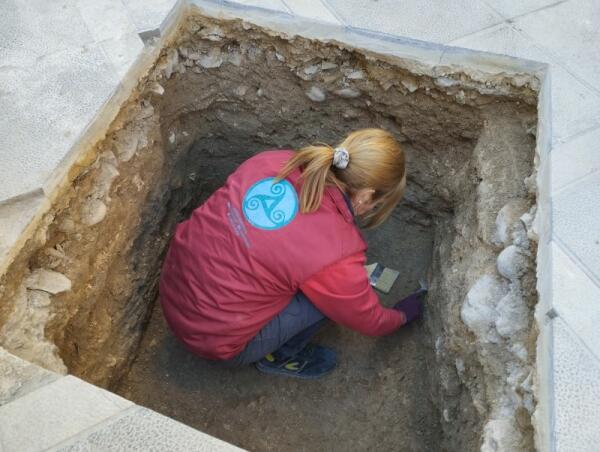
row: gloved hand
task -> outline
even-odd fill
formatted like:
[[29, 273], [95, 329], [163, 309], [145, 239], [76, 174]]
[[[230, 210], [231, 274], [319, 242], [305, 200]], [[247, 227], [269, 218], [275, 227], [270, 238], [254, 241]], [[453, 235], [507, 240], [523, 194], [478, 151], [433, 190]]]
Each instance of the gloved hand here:
[[406, 324], [407, 324], [421, 317], [423, 312], [423, 305], [421, 300], [427, 292], [423, 287], [416, 292], [408, 296], [397, 303], [392, 308], [404, 313], [406, 320]]

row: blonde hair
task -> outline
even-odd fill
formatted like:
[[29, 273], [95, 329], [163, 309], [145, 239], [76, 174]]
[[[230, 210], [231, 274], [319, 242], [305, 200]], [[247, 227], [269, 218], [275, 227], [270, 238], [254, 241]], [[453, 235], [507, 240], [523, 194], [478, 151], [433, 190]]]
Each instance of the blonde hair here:
[[298, 168], [302, 171], [301, 177], [302, 185], [300, 196], [300, 212], [305, 213], [315, 212], [320, 206], [326, 186], [335, 186], [351, 197], [359, 189], [374, 189], [373, 202], [379, 202], [378, 206], [361, 218], [365, 227], [370, 228], [378, 226], [386, 220], [403, 195], [406, 183], [405, 164], [405, 156], [400, 146], [391, 134], [381, 129], [371, 128], [354, 131], [343, 140], [337, 147], [346, 149], [349, 156], [349, 162], [346, 168], [332, 167], [335, 148], [325, 144], [308, 146], [301, 149], [287, 163], [278, 175], [276, 180], [281, 180]]

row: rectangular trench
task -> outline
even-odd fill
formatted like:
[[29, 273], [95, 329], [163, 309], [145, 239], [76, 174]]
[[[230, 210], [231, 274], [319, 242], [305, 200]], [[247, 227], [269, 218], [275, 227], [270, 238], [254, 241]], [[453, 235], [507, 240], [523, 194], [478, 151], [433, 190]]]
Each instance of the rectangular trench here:
[[[534, 137], [536, 93], [532, 85], [506, 77], [486, 85], [451, 71], [437, 79], [411, 73], [389, 58], [328, 43], [278, 36], [241, 22], [222, 22], [191, 15], [111, 126], [106, 138], [82, 157], [72, 174], [72, 183], [40, 225], [39, 231], [2, 279], [0, 295], [0, 343], [15, 354], [55, 370], [67, 371], [225, 440], [255, 450], [532, 450], [531, 414], [535, 406], [532, 382], [536, 333], [531, 316], [535, 302], [535, 235], [530, 228], [535, 209]], [[155, 300], [160, 264], [174, 226], [210, 195], [243, 160], [267, 148], [295, 149], [318, 141], [335, 144], [351, 131], [363, 127], [384, 127], [402, 143], [408, 159], [407, 195], [385, 226], [366, 233], [370, 259], [401, 271], [401, 277], [383, 303], [389, 305], [416, 288], [418, 278], [426, 274], [431, 286], [424, 320], [385, 338], [367, 338], [337, 326], [327, 326], [317, 339], [339, 351], [340, 363], [335, 373], [320, 382], [299, 382], [258, 375], [254, 369], [225, 370], [190, 355], [170, 336]], [[39, 285], [42, 277], [70, 280], [70, 289], [52, 294]]]

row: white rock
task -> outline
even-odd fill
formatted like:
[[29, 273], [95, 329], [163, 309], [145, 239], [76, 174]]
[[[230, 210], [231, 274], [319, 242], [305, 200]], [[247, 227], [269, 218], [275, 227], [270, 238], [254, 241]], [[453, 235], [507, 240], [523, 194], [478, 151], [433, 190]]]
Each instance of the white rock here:
[[242, 61], [242, 54], [237, 50], [232, 50], [228, 52], [227, 57], [227, 61], [235, 66], [239, 67], [241, 65]]
[[179, 62], [179, 54], [177, 49], [171, 48], [167, 50], [166, 60], [166, 64], [164, 72], [166, 77], [170, 78], [173, 73], [177, 70]]
[[352, 88], [342, 88], [344, 89], [336, 90], [334, 93], [338, 96], [344, 98], [355, 98], [360, 96], [361, 92]]
[[317, 102], [321, 102], [325, 100], [326, 96], [322, 89], [316, 86], [312, 86], [309, 91], [306, 92], [307, 97], [313, 101]]
[[285, 62], [285, 57], [281, 54], [277, 52], [275, 52], [275, 55], [278, 60], [282, 62]]
[[528, 357], [528, 353], [526, 348], [523, 343], [519, 342], [518, 342], [511, 344], [511, 351], [519, 360], [523, 362], [527, 362]]
[[99, 223], [105, 218], [107, 211], [107, 206], [100, 199], [92, 198], [87, 200], [87, 202], [83, 206], [80, 214], [82, 223], [88, 226], [91, 226]]
[[450, 414], [448, 409], [444, 409], [442, 414], [445, 422], [450, 422], [451, 420]]
[[321, 69], [324, 70], [329, 70], [337, 68], [339, 66], [335, 63], [326, 61], [323, 61], [321, 64]]
[[464, 360], [460, 358], [456, 358], [455, 361], [455, 365], [458, 375], [461, 376], [464, 374], [465, 370], [465, 365]]
[[28, 299], [29, 305], [33, 308], [39, 309], [40, 308], [44, 308], [48, 307], [51, 303], [50, 293], [44, 291], [38, 290], [28, 290]]
[[234, 88], [233, 93], [237, 96], [239, 97], [243, 97], [246, 93], [248, 89], [248, 87], [244, 85], [241, 85]]
[[406, 80], [401, 80], [401, 84], [411, 93], [417, 90], [418, 89], [418, 85], [415, 81], [408, 79], [404, 79]]
[[522, 296], [521, 292], [516, 285], [512, 285], [509, 292], [498, 302], [496, 309], [498, 316], [495, 323], [496, 329], [501, 336], [506, 338], [510, 338], [526, 330], [528, 326], [528, 309], [525, 301]]
[[190, 52], [187, 57], [190, 60], [195, 61], [200, 59], [201, 58], [201, 54], [198, 52]]
[[117, 170], [118, 160], [112, 151], [104, 151], [99, 157], [97, 161], [94, 165], [95, 170], [94, 186], [90, 196], [94, 198], [102, 199], [103, 198], [109, 200], [109, 192], [115, 178], [119, 175], [119, 171]]
[[157, 82], [152, 82], [148, 87], [149, 91], [153, 92], [154, 93], [160, 95], [164, 94], [164, 88]]
[[510, 244], [513, 232], [517, 228], [522, 226], [520, 218], [527, 210], [527, 203], [523, 200], [511, 200], [501, 208], [497, 215], [495, 223], [496, 227], [492, 240], [494, 244], [501, 246], [506, 246]]
[[114, 133], [116, 134], [113, 136], [115, 137], [114, 144], [117, 155], [118, 160], [122, 162], [126, 162], [130, 160], [134, 155], [138, 148], [139, 136], [133, 130], [129, 129], [122, 129]]
[[497, 303], [508, 293], [508, 287], [494, 276], [487, 274], [478, 279], [475, 283], [469, 290], [466, 296], [461, 309], [461, 319], [465, 324], [476, 336], [480, 341], [487, 342], [494, 342], [498, 339], [494, 327], [498, 314], [496, 307]]
[[54, 295], [66, 291], [71, 290], [71, 281], [64, 275], [58, 272], [42, 268], [38, 268], [32, 272], [28, 276], [25, 281], [25, 288], [32, 290], [40, 290]]
[[56, 346], [45, 337], [45, 330], [46, 324], [51, 317], [49, 304], [50, 294], [36, 290], [27, 290], [23, 284], [19, 289], [14, 300], [14, 310], [7, 319], [0, 331], [0, 342], [4, 348], [24, 359], [44, 367], [49, 370], [63, 374], [67, 374], [67, 369], [59, 356]]
[[510, 245], [500, 253], [497, 259], [497, 267], [500, 274], [511, 281], [517, 281], [520, 276], [525, 272], [528, 266], [528, 257], [523, 253], [522, 249], [514, 245]]
[[346, 78], [352, 80], [364, 79], [365, 77], [365, 73], [361, 70], [350, 70], [352, 71], [346, 73]]
[[320, 66], [318, 65], [311, 65], [304, 68], [303, 69], [304, 74], [309, 75], [313, 75], [320, 71]]
[[212, 48], [206, 55], [202, 55], [198, 60], [197, 64], [202, 67], [207, 68], [217, 68], [221, 66], [223, 62], [223, 57], [220, 48]]
[[66, 233], [71, 233], [75, 231], [76, 227], [75, 223], [72, 219], [68, 218], [65, 218], [58, 226], [58, 228], [61, 232]]
[[441, 87], [444, 88], [450, 87], [458, 84], [459, 82], [456, 80], [450, 78], [444, 77], [439, 77], [434, 80], [436, 85]]
[[529, 239], [535, 241], [539, 241], [538, 234], [538, 224], [537, 205], [534, 205], [530, 210], [521, 216], [521, 220], [523, 223], [527, 231], [527, 235]]
[[214, 41], [220, 41], [225, 36], [224, 32], [217, 24], [212, 26], [208, 26], [202, 29], [199, 33], [199, 35], [209, 40]]
[[150, 117], [154, 114], [154, 109], [152, 105], [147, 102], [144, 102], [140, 110], [140, 111], [136, 117], [136, 119], [140, 120], [149, 118]]
[[483, 440], [480, 451], [483, 452], [511, 452], [519, 450], [519, 444], [521, 436], [512, 419], [490, 419], [484, 427]]

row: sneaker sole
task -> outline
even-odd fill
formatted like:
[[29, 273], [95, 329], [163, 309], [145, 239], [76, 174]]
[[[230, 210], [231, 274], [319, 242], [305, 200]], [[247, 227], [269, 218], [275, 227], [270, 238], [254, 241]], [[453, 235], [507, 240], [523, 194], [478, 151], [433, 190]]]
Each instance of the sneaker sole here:
[[278, 368], [264, 367], [257, 363], [255, 366], [261, 373], [276, 375], [284, 376], [294, 378], [306, 380], [313, 380], [321, 378], [331, 373], [335, 368], [337, 364], [330, 369], [320, 374], [316, 375], [306, 375], [291, 373], [284, 369]]

